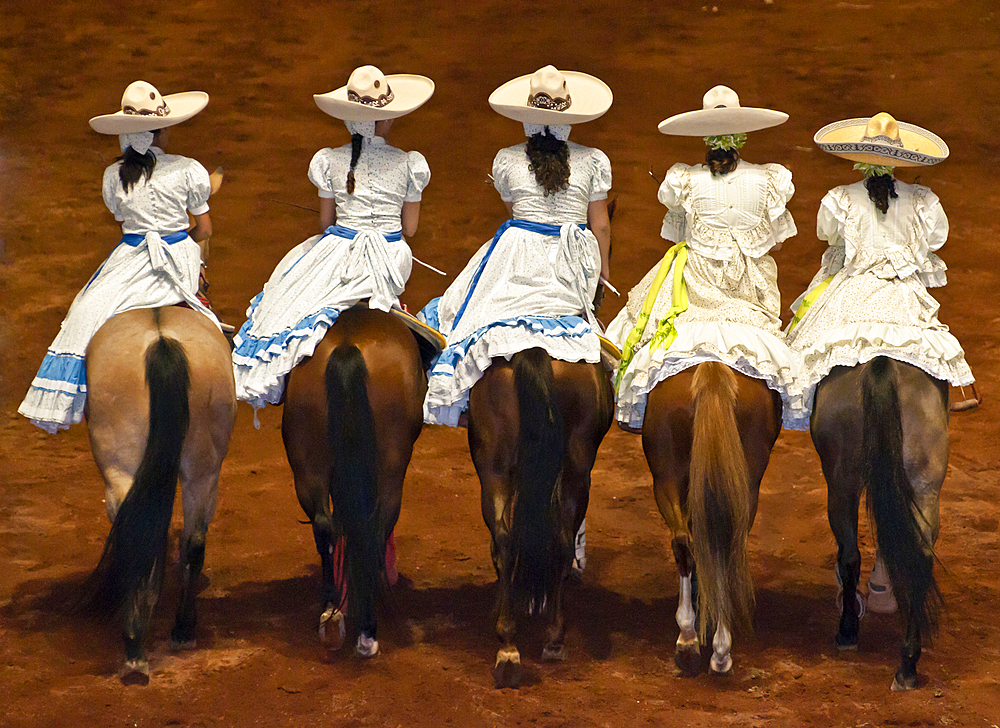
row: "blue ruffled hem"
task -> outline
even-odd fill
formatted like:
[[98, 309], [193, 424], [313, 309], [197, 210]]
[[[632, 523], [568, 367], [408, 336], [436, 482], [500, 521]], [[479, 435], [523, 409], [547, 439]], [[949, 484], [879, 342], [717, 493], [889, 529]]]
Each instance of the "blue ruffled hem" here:
[[253, 315], [263, 295], [261, 291], [251, 302], [248, 320], [244, 322], [234, 340], [235, 348], [233, 354], [234, 364], [250, 367], [259, 361], [268, 361], [281, 354], [287, 349], [290, 340], [305, 338], [312, 334], [318, 326], [323, 325], [327, 329], [333, 325], [344, 308], [325, 307], [302, 319], [293, 326], [289, 327], [278, 333], [266, 338], [253, 337], [249, 332], [253, 325]]
[[427, 303], [416, 316], [417, 319], [440, 332], [439, 306], [441, 299], [440, 295]]
[[32, 387], [43, 391], [57, 391], [72, 394], [86, 391], [86, 370], [84, 357], [74, 354], [60, 354], [49, 351], [45, 356], [33, 383]]

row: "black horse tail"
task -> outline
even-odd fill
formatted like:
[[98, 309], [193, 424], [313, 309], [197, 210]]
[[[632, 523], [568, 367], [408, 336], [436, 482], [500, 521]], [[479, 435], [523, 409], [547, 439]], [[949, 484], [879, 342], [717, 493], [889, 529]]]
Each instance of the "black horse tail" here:
[[162, 573], [180, 466], [181, 454], [190, 419], [189, 404], [190, 375], [188, 360], [179, 341], [162, 336], [146, 350], [145, 373], [150, 398], [149, 429], [145, 451], [128, 493], [119, 508], [106, 541], [101, 559], [85, 586], [83, 605], [114, 614], [124, 607], [129, 596], [144, 588], [153, 592], [148, 604], [152, 606]]
[[367, 390], [368, 370], [360, 350], [352, 344], [340, 344], [330, 355], [325, 373], [328, 411], [328, 440], [332, 461], [330, 489], [333, 519], [343, 531], [345, 540], [345, 559], [350, 609], [360, 630], [372, 639], [376, 637], [376, 608], [385, 602], [387, 586], [383, 572], [385, 557], [385, 536], [380, 529], [380, 511], [377, 488], [377, 461], [375, 425]]
[[560, 507], [560, 481], [566, 445], [565, 425], [554, 399], [554, 378], [551, 361], [547, 352], [539, 347], [515, 353], [512, 361], [518, 405], [519, 422], [516, 457], [513, 472], [513, 503], [510, 521], [512, 569], [507, 572], [512, 574], [515, 598], [520, 601], [519, 606], [541, 610], [547, 597], [561, 576], [559, 566], [567, 553], [572, 553], [574, 534], [563, 533], [570, 525], [562, 523]]
[[903, 436], [896, 376], [888, 358], [880, 355], [865, 368], [862, 384], [863, 433], [862, 443], [869, 516], [874, 524], [880, 552], [902, 613], [920, 625], [921, 631], [932, 632], [936, 626], [941, 597], [933, 572], [933, 547], [921, 528], [914, 489], [905, 471], [903, 457]]
[[725, 625], [729, 630], [751, 631], [754, 593], [747, 557], [747, 539], [750, 526], [748, 469], [735, 415], [739, 385], [734, 373], [728, 366], [718, 362], [704, 362], [697, 366], [691, 387], [694, 410], [688, 501], [691, 519], [692, 543], [699, 583], [700, 638], [705, 641], [709, 623]]

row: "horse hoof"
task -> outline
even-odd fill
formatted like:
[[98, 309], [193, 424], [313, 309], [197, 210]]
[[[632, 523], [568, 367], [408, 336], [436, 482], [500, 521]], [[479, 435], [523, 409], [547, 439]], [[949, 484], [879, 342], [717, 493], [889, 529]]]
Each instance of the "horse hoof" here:
[[119, 674], [119, 678], [122, 684], [127, 686], [136, 685], [146, 686], [150, 683], [148, 661], [144, 660], [129, 660], [124, 663]]
[[915, 674], [912, 676], [903, 676], [901, 673], [897, 672], [895, 676], [891, 687], [892, 691], [909, 691], [917, 688], [917, 677]]
[[331, 651], [340, 649], [344, 642], [346, 637], [346, 626], [343, 613], [338, 609], [330, 607], [320, 616], [319, 633], [321, 643], [325, 645]]
[[195, 639], [189, 639], [185, 640], [172, 637], [169, 644], [170, 649], [176, 652], [193, 650], [196, 648], [197, 644]]
[[493, 670], [493, 675], [496, 688], [518, 688], [522, 673], [519, 654], [516, 649], [501, 649], [498, 653], [496, 663]]
[[717, 659], [717, 656], [713, 654], [710, 663], [711, 672], [715, 675], [722, 676], [732, 675], [733, 662], [731, 657], [729, 654], [722, 660]]
[[565, 661], [567, 658], [567, 649], [565, 644], [552, 645], [554, 646], [546, 645], [543, 649], [542, 656], [542, 660], [547, 662], [560, 661]]
[[835, 646], [838, 651], [857, 651], [858, 647], [858, 640], [857, 636], [849, 637], [844, 636], [838, 633], [835, 637]]
[[675, 664], [682, 674], [689, 676], [697, 675], [701, 669], [701, 659], [699, 642], [696, 638], [693, 642], [682, 644], [679, 640], [675, 650]]
[[362, 633], [359, 635], [356, 647], [356, 653], [363, 658], [371, 658], [376, 656], [379, 651], [379, 646], [377, 640]]

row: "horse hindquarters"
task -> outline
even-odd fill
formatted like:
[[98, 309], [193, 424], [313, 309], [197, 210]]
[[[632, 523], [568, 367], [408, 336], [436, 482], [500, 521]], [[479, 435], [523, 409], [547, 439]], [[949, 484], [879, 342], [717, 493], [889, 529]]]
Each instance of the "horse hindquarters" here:
[[728, 645], [729, 632], [733, 627], [749, 630], [752, 625], [753, 588], [746, 555], [746, 544], [750, 526], [749, 475], [736, 418], [739, 383], [730, 368], [718, 362], [704, 362], [697, 367], [691, 385], [694, 410], [688, 500], [692, 533], [692, 546], [698, 575], [698, 603], [701, 616], [700, 637], [704, 643], [709, 621], [717, 626], [716, 649], [712, 659], [712, 667], [715, 672], [727, 672], [731, 667]]
[[867, 502], [870, 516], [875, 525], [877, 542], [906, 626], [900, 667], [894, 679], [893, 690], [916, 688], [916, 664], [921, 654], [921, 633], [927, 633], [935, 628], [940, 596], [933, 573], [933, 535], [924, 531], [918, 497], [904, 465], [904, 439], [898, 380], [889, 359], [879, 356], [865, 368], [862, 377], [862, 447], [864, 478], [868, 492]]
[[379, 651], [376, 639], [376, 606], [385, 601], [386, 584], [382, 569], [385, 562], [385, 535], [381, 531], [382, 520], [379, 507], [378, 472], [375, 423], [368, 393], [368, 370], [360, 350], [352, 344], [342, 344], [333, 350], [328, 360], [325, 377], [328, 409], [327, 432], [332, 465], [329, 489], [331, 499], [333, 520], [343, 528], [345, 539], [344, 545], [349, 599], [359, 627], [358, 651], [371, 657]]
[[188, 361], [181, 343], [161, 336], [146, 350], [145, 373], [149, 394], [149, 428], [145, 450], [128, 492], [117, 511], [99, 563], [88, 581], [88, 602], [109, 612], [125, 608], [125, 633], [127, 660], [122, 680], [148, 682], [148, 668], [142, 642], [147, 622], [158, 595], [183, 446], [190, 419], [189, 402], [190, 377]]

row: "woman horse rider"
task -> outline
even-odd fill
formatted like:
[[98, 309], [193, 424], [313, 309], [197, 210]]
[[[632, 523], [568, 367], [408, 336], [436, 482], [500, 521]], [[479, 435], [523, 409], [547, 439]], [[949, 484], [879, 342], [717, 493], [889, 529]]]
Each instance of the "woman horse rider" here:
[[600, 327], [595, 315], [594, 302], [600, 276], [607, 278], [610, 230], [606, 198], [612, 182], [610, 162], [602, 151], [566, 141], [572, 125], [603, 116], [612, 103], [612, 92], [594, 76], [547, 67], [509, 82], [494, 91], [489, 100], [494, 111], [522, 123], [529, 141], [498, 151], [492, 169], [493, 182], [511, 217], [479, 251], [441, 297], [429, 303], [421, 317], [447, 337], [447, 346], [431, 367], [425, 410], [425, 422], [457, 426], [468, 405], [469, 391], [496, 357], [508, 358], [523, 350], [540, 347], [556, 360], [597, 363], [601, 359]]
[[[190, 158], [164, 153], [170, 127], [197, 115], [208, 104], [208, 95], [200, 90], [162, 96], [150, 83], [135, 81], [125, 89], [120, 111], [90, 119], [90, 125], [97, 133], [118, 135], [123, 155], [105, 170], [102, 191], [105, 204], [121, 224], [124, 237], [74, 300], [19, 410], [36, 425], [52, 433], [82, 421], [86, 400], [85, 352], [92, 337], [108, 319], [126, 310], [185, 304], [209, 317], [218, 326], [218, 320], [197, 296], [203, 248], [212, 232], [208, 201], [212, 189], [209, 174], [201, 164]], [[189, 212], [194, 218], [194, 226], [189, 230]]]
[[718, 361], [747, 376], [760, 379], [781, 395], [787, 412], [797, 365], [782, 338], [776, 266], [770, 254], [797, 231], [786, 205], [794, 192], [790, 171], [777, 163], [758, 165], [742, 161], [738, 150], [744, 145], [747, 133], [784, 123], [788, 114], [767, 109], [741, 107], [736, 92], [718, 85], [704, 95], [703, 109], [676, 115], [660, 123], [659, 130], [666, 134], [703, 137], [708, 147], [704, 165], [674, 164], [659, 187], [658, 198], [667, 208], [660, 236], [676, 244], [630, 293], [627, 304], [608, 328], [608, 337], [623, 349], [619, 370], [617, 419], [625, 429], [641, 430], [648, 395], [658, 382], [705, 361]]
[[940, 138], [917, 126], [898, 122], [885, 112], [868, 119], [852, 119], [829, 124], [818, 131], [814, 139], [823, 151], [854, 161], [866, 179], [830, 190], [821, 202], [817, 222], [817, 236], [829, 244], [818, 273], [793, 306], [795, 315], [785, 336], [790, 346], [801, 355], [801, 407], [792, 426], [808, 430], [817, 384], [836, 366], [854, 366], [882, 355], [916, 366], [932, 376], [960, 387], [974, 382], [961, 345], [937, 317], [939, 305], [926, 289], [947, 284], [945, 263], [935, 254], [947, 240], [949, 225], [938, 198], [928, 187], [900, 182], [893, 177], [894, 168], [936, 164], [948, 156], [948, 148]]
[[[954, 386], [972, 385], [974, 379], [959, 342], [938, 319], [939, 304], [926, 289], [947, 284], [945, 263], [935, 253], [946, 241], [950, 226], [937, 196], [925, 186], [904, 183], [893, 177], [894, 168], [933, 165], [948, 157], [949, 149], [939, 137], [915, 125], [898, 122], [885, 112], [869, 118], [851, 119], [829, 124], [818, 131], [814, 139], [822, 150], [852, 161], [865, 179], [827, 192], [821, 203], [817, 220], [817, 237], [829, 243], [819, 270], [805, 292], [792, 304], [795, 315], [785, 335], [790, 347], [799, 354], [801, 402], [789, 426], [808, 430], [818, 384], [836, 366], [852, 367], [883, 356], [904, 362]], [[874, 611], [890, 612], [896, 609], [884, 565], [877, 558], [869, 585], [868, 607]]]
[[426, 77], [407, 74], [386, 75], [370, 64], [354, 69], [345, 87], [313, 97], [322, 111], [344, 121], [352, 136], [349, 145], [318, 150], [309, 165], [308, 178], [319, 188], [321, 232], [292, 249], [277, 266], [263, 290], [251, 301], [246, 320], [235, 338], [234, 365], [238, 397], [257, 408], [281, 402], [286, 375], [303, 359], [311, 355], [341, 312], [365, 300], [367, 307], [388, 311], [400, 307], [398, 299], [410, 274], [413, 257], [404, 237], [411, 237], [417, 230], [421, 195], [431, 176], [425, 158], [416, 151], [406, 152], [386, 144], [386, 138], [394, 120], [417, 109], [433, 95], [434, 83]]

